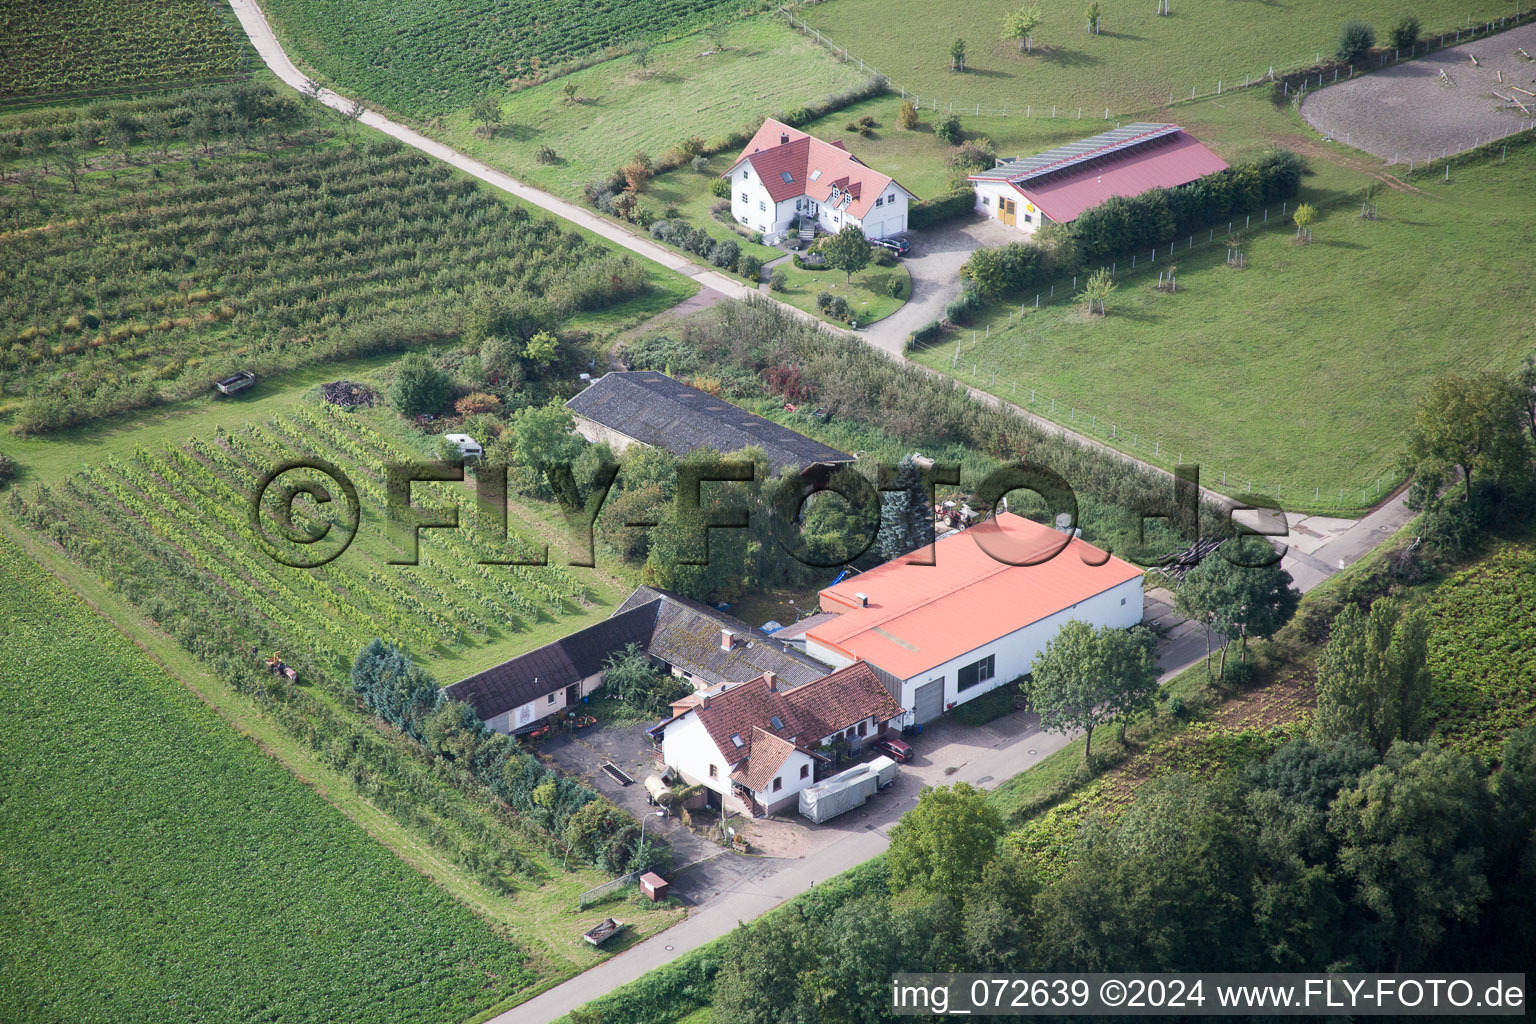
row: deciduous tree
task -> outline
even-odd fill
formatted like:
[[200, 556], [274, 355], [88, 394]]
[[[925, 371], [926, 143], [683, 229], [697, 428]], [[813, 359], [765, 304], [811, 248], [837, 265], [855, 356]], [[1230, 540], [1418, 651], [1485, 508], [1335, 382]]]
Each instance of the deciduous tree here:
[[860, 227], [851, 224], [845, 226], [836, 234], [827, 239], [822, 246], [822, 251], [828, 265], [833, 268], [845, 270], [845, 283], [851, 280], [851, 274], [867, 267], [872, 257], [871, 246]]
[[982, 792], [965, 782], [950, 786], [924, 787], [917, 804], [890, 831], [889, 865], [892, 891], [912, 890], [921, 895], [959, 897], [982, 878], [982, 872], [997, 853], [997, 844], [1005, 829], [1001, 817]]
[[1158, 685], [1154, 656], [1155, 638], [1143, 627], [1123, 630], [1108, 626], [1097, 629], [1079, 619], [1066, 623], [1035, 660], [1031, 676], [1025, 685], [1031, 709], [1040, 715], [1043, 728], [1053, 731], [1085, 730], [1085, 761], [1091, 761], [1091, 738], [1095, 727], [1119, 721], [1123, 727], [1127, 718], [1148, 704]]
[[1529, 457], [1521, 422], [1529, 407], [1519, 385], [1500, 373], [1486, 371], [1474, 374], [1449, 373], [1434, 380], [1419, 401], [1408, 434], [1405, 458], [1406, 469], [1440, 483], [1454, 470], [1460, 470], [1465, 482], [1464, 499], [1470, 501], [1473, 473], [1485, 473], [1496, 479], [1512, 478], [1526, 469]]
[[1335, 617], [1330, 638], [1318, 659], [1317, 710], [1314, 729], [1320, 737], [1330, 740], [1353, 736], [1360, 738], [1384, 754], [1396, 740], [1420, 741], [1426, 733], [1423, 717], [1432, 679], [1427, 663], [1427, 619], [1422, 609], [1405, 613], [1402, 603], [1392, 598], [1380, 598], [1367, 613], [1350, 603]]

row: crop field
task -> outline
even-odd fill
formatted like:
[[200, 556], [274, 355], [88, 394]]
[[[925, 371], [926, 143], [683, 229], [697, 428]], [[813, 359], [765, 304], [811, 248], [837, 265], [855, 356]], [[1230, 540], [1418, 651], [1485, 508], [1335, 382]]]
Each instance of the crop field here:
[[[706, 141], [758, 127], [764, 117], [856, 86], [865, 79], [855, 64], [844, 64], [779, 21], [759, 18], [732, 24], [722, 47], [704, 36], [691, 36], [653, 49], [643, 69], [628, 55], [501, 97], [505, 126], [488, 139], [474, 133], [467, 106], [443, 118], [452, 145], [534, 184], [568, 198], [579, 198], [584, 183], [609, 173], [639, 150], [654, 156], [695, 135]], [[535, 154], [546, 145], [557, 155], [553, 163], [539, 163]], [[718, 174], [735, 154], [734, 150], [714, 158]], [[575, 100], [567, 99], [565, 88], [575, 86]], [[658, 198], [659, 208], [675, 200]]]
[[0, 721], [0, 928], [6, 936], [0, 984], [0, 1018], [30, 1022], [173, 1022], [464, 1019], [532, 980], [525, 953], [409, 867], [244, 738], [9, 542], [0, 539], [0, 638], [8, 654], [0, 665], [0, 690], [7, 712]]
[[1428, 599], [1431, 633], [1428, 658], [1435, 678], [1428, 713], [1436, 722], [1434, 737], [1443, 744], [1496, 761], [1507, 735], [1536, 719], [1536, 547], [1527, 542], [1502, 545], [1482, 561], [1438, 585]]
[[[797, 10], [795, 16], [929, 105], [962, 113], [978, 106], [1022, 115], [1027, 104], [1038, 114], [1052, 106], [1102, 117], [1106, 106], [1116, 115], [1137, 111], [1177, 98], [1242, 84], [1244, 78], [1312, 63], [1317, 54], [1329, 55], [1345, 18], [1373, 22], [1380, 41], [1404, 14], [1419, 17], [1426, 35], [1515, 13], [1503, 0], [1435, 0], [1427, 4], [1407, 4], [1399, 0], [1363, 0], [1345, 10], [1321, 0], [1297, 0], [1287, 3], [1170, 4], [1171, 16], [1157, 16], [1155, 4], [1102, 5], [1099, 34], [1088, 34], [1084, 4], [1044, 4], [1031, 52], [1021, 53], [1018, 42], [1003, 39], [1005, 14], [1022, 6], [1017, 0], [977, 0], [958, 15], [954, 9], [920, 0], [833, 0]], [[958, 37], [966, 42], [966, 72], [951, 72], [950, 45]]]
[[[422, 458], [351, 415], [318, 403], [301, 406], [286, 416], [90, 465], [62, 485], [37, 492], [60, 539], [84, 552], [102, 574], [136, 601], [162, 590], [161, 577], [190, 568], [195, 585], [180, 614], [202, 604], [244, 644], [283, 652], [287, 661], [341, 671], [369, 638], [379, 635], [407, 647], [427, 662], [446, 657], [496, 663], [498, 651], [529, 647], [521, 635], [547, 621], [604, 615], [585, 583], [557, 564], [483, 564], [491, 560], [534, 562], [543, 546], [520, 534], [515, 521], [505, 543], [494, 546], [479, 535], [471, 491], [448, 483], [416, 485], [417, 505], [461, 504], [461, 530], [423, 530], [418, 565], [399, 565], [412, 555], [386, 520], [385, 463]], [[335, 482], [303, 469], [282, 474], [281, 488], [316, 480], [331, 497], [323, 506], [302, 497], [295, 502], [295, 527], [287, 527], [271, 494], [262, 502], [261, 539], [253, 535], [249, 515], [265, 474], [295, 461], [325, 460], [339, 466], [358, 491], [355, 512]], [[323, 566], [302, 568], [342, 547], [330, 538], [313, 547], [285, 535], [311, 525], [354, 539], [341, 555]]]
[[494, 284], [542, 294], [562, 316], [615, 304], [648, 288], [645, 268], [549, 218], [538, 219], [423, 156], [388, 142], [343, 144], [334, 137], [337, 120], [311, 126], [299, 100], [243, 84], [215, 91], [108, 105], [103, 118], [70, 116], [42, 125], [32, 116], [0, 121], [0, 137], [18, 142], [29, 158], [0, 191], [0, 413], [11, 412], [16, 433], [35, 432], [204, 393], [212, 381], [241, 368], [265, 375], [313, 362], [393, 350], [454, 337], [464, 292]]
[[0, 0], [0, 99], [112, 89], [235, 75], [244, 69], [243, 51], [221, 9], [213, 0], [53, 0], [44, 7], [35, 0]]
[[535, 80], [571, 61], [603, 57], [634, 43], [666, 40], [712, 21], [739, 16], [740, 0], [651, 0], [645, 3], [589, 3], [575, 0], [481, 0], [450, 6], [425, 0], [380, 5], [369, 0], [274, 0], [265, 6], [292, 57], [303, 60], [343, 88], [355, 90], [399, 113], [419, 117], [441, 114], [467, 104], [478, 92], [503, 90], [517, 83]]
[[[1419, 175], [1406, 190], [1382, 189], [1377, 221], [1358, 219], [1359, 206], [1348, 198], [1320, 212], [1311, 245], [1296, 245], [1288, 224], [1242, 233], [1245, 269], [1227, 267], [1225, 246], [1199, 247], [1120, 278], [1105, 317], [1088, 317], [1068, 299], [1071, 279], [1057, 283], [1057, 299], [1015, 317], [1003, 306], [974, 332], [966, 328], [916, 355], [920, 361], [1165, 466], [1199, 462], [1204, 483], [1233, 492], [1277, 493], [1285, 507], [1356, 508], [1371, 504], [1397, 480], [1402, 421], [1422, 388], [1442, 368], [1511, 370], [1536, 344], [1529, 316], [1532, 283], [1508, 272], [1507, 253], [1526, 248], [1536, 228], [1536, 208], [1525, 200], [1526, 184], [1536, 167], [1536, 148], [1527, 146], [1490, 159], [1454, 166], [1449, 180]], [[1176, 295], [1154, 290], [1158, 273], [1172, 265], [1179, 271]], [[1474, 324], [1479, 344], [1469, 350], [1464, 341]], [[1456, 287], [1435, 287], [1453, 273]]]

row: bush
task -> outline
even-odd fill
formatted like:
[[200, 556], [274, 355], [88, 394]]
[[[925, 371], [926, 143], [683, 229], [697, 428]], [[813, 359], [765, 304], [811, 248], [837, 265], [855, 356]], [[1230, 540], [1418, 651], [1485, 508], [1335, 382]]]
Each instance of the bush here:
[[817, 294], [815, 301], [816, 307], [820, 312], [824, 313], [828, 312], [835, 298], [831, 292], [823, 291]]
[[1339, 61], [1351, 64], [1357, 63], [1375, 44], [1374, 29], [1367, 23], [1357, 20], [1352, 20], [1343, 24], [1336, 42], [1335, 55]]
[[1015, 292], [1037, 283], [1055, 269], [1044, 256], [1044, 251], [1030, 242], [1011, 242], [998, 247], [980, 247], [974, 250], [960, 270], [961, 277], [974, 283], [986, 298], [995, 299], [1009, 292]]
[[[702, 173], [708, 173], [710, 168], [710, 162], [708, 157], [701, 154], [693, 157], [690, 162], [691, 167], [695, 172]], [[720, 180], [724, 183], [724, 178]]]
[[404, 356], [395, 367], [395, 375], [389, 390], [391, 404], [404, 415], [415, 416], [439, 411], [447, 401], [452, 386], [448, 375], [430, 362], [426, 356], [417, 351]]
[[502, 406], [502, 401], [496, 396], [480, 392], [473, 392], [456, 401], [454, 406], [459, 415], [464, 416], [498, 412]]
[[1473, 550], [1486, 525], [1486, 502], [1476, 500], [1468, 502], [1452, 493], [1435, 499], [1420, 517], [1418, 527], [1425, 547], [1439, 557], [1455, 560]]
[[959, 145], [963, 140], [963, 132], [960, 120], [956, 115], [950, 114], [939, 119], [934, 126], [935, 136], [941, 141], [951, 146]]
[[890, 278], [888, 286], [889, 294], [894, 298], [901, 298], [906, 288], [906, 281], [899, 275]]
[[771, 291], [778, 292], [784, 292], [787, 288], [788, 278], [787, 273], [782, 266], [774, 268], [770, 275], [769, 284]]
[[762, 260], [754, 255], [743, 253], [738, 258], [735, 265], [736, 273], [744, 278], [756, 282], [761, 276]]
[[0, 451], [0, 490], [4, 488], [16, 475], [18, 467], [16, 460]]
[[709, 190], [711, 195], [717, 198], [729, 199], [730, 193], [730, 185], [729, 181], [723, 178], [717, 178], [709, 185]]
[[912, 100], [902, 100], [897, 121], [899, 127], [905, 130], [916, 130], [920, 124], [917, 108]]
[[897, 260], [894, 254], [883, 247], [873, 247], [872, 256], [872, 263], [877, 266], [882, 267], [891, 267], [896, 265]]
[[979, 726], [1010, 713], [1014, 710], [1014, 695], [1016, 687], [1010, 684], [989, 691], [958, 706], [953, 713], [954, 718], [966, 725]]
[[983, 137], [966, 141], [950, 152], [946, 159], [950, 166], [961, 173], [969, 173], [989, 169], [997, 163], [995, 148], [990, 139]]
[[830, 269], [830, 265], [824, 262], [818, 263], [813, 263], [806, 261], [798, 252], [791, 255], [793, 262], [797, 268], [809, 271], [822, 271]]
[[1421, 27], [1419, 20], [1411, 14], [1403, 18], [1392, 30], [1389, 38], [1394, 49], [1410, 49], [1415, 46], [1420, 35]]
[[908, 225], [910, 229], [922, 229], [937, 223], [970, 213], [975, 207], [975, 192], [971, 187], [966, 186], [914, 204], [909, 208]]
[[827, 314], [836, 319], [846, 322], [852, 318], [852, 310], [846, 298], [840, 295], [834, 297], [826, 310]]
[[708, 253], [708, 260], [712, 265], [722, 268], [730, 268], [735, 266], [740, 256], [740, 247], [735, 241], [729, 240], [716, 242]]
[[968, 280], [959, 295], [945, 306], [945, 316], [951, 323], [962, 324], [969, 323], [984, 305], [984, 298], [979, 288]]
[[940, 324], [936, 319], [916, 329], [909, 335], [908, 342], [909, 348], [929, 342], [937, 338], [940, 334], [942, 329]]

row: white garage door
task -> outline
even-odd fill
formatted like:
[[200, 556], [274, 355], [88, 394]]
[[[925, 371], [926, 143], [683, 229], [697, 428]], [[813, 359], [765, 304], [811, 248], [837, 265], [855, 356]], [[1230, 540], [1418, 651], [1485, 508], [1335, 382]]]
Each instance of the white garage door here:
[[943, 713], [944, 680], [940, 678], [917, 687], [914, 691], [913, 713], [916, 724], [923, 724], [939, 717]]
[[877, 223], [873, 223], [866, 221], [865, 226], [866, 238], [876, 239], [886, 237], [886, 229], [887, 221], [881, 221]]

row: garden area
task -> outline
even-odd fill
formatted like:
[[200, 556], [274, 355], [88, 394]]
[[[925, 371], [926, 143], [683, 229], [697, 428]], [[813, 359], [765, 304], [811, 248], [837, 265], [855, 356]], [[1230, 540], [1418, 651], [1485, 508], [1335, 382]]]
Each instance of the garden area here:
[[839, 323], [855, 323], [862, 328], [898, 310], [911, 295], [911, 278], [905, 267], [893, 260], [891, 266], [872, 265], [846, 279], [842, 272], [831, 268], [803, 269], [789, 260], [774, 269], [783, 271], [784, 287], [773, 291], [775, 297], [807, 312], [820, 315]]
[[[1086, 313], [1070, 277], [1051, 282], [1057, 295], [1034, 310], [1035, 287], [989, 307], [965, 328], [914, 353], [917, 360], [1162, 466], [1200, 463], [1203, 484], [1232, 492], [1277, 494], [1286, 507], [1355, 510], [1372, 505], [1402, 478], [1397, 458], [1402, 419], [1431, 377], [1454, 354], [1464, 368], [1512, 369], [1531, 348], [1522, 315], [1532, 299], [1529, 286], [1510, 276], [1498, 253], [1512, 249], [1532, 228], [1521, 185], [1536, 166], [1536, 147], [1511, 145], [1506, 160], [1498, 152], [1456, 161], [1448, 181], [1439, 173], [1416, 176], [1402, 189], [1377, 184], [1368, 197], [1373, 217], [1362, 217], [1363, 192], [1317, 209], [1310, 244], [1297, 244], [1297, 225], [1282, 216], [1169, 256], [1167, 251], [1130, 273], [1122, 262], [1103, 315]], [[1481, 342], [1472, 356], [1462, 347], [1467, 323], [1479, 323]], [[1459, 287], [1424, 290], [1455, 265]], [[1176, 273], [1177, 291], [1155, 287], [1168, 272]]]

